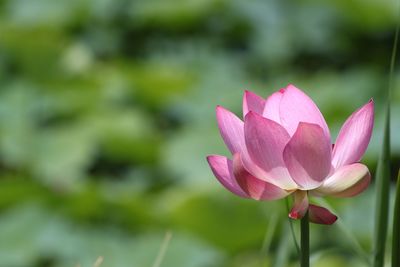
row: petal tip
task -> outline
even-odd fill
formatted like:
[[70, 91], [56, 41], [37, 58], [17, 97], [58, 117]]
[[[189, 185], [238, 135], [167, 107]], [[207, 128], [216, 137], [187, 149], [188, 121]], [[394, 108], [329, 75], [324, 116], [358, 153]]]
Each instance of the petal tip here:
[[247, 105], [247, 103], [246, 103], [249, 97], [249, 96], [253, 94], [252, 92], [246, 89], [245, 89], [243, 93], [243, 105]]
[[206, 159], [209, 164], [213, 159], [215, 156], [216, 155], [210, 155], [206, 156]]
[[374, 105], [375, 105], [373, 98], [369, 99], [369, 100], [365, 106], [370, 107], [372, 109], [374, 109]]
[[257, 115], [257, 113], [253, 111], [249, 111], [245, 116], [244, 120], [246, 121], [250, 119], [255, 118]]
[[232, 113], [231, 111], [220, 105], [217, 105], [216, 107], [216, 111], [217, 119], [221, 118], [226, 115], [228, 115], [228, 113]]
[[330, 225], [336, 222], [338, 218], [335, 214], [334, 216], [330, 222], [327, 224]]
[[290, 218], [295, 220], [300, 219], [302, 218], [299, 212], [295, 211], [293, 211], [289, 213], [288, 216]]
[[294, 84], [290, 83], [286, 86], [285, 90], [299, 90]]
[[330, 217], [325, 219], [325, 220], [317, 222], [313, 222], [313, 223], [318, 224], [327, 225], [331, 225], [335, 223], [337, 221], [338, 217], [336, 215], [332, 214]]
[[215, 167], [213, 166], [219, 163], [217, 162], [223, 158], [223, 156], [217, 155], [216, 155], [208, 155], [207, 157], [206, 155], [206, 160], [212, 169]]

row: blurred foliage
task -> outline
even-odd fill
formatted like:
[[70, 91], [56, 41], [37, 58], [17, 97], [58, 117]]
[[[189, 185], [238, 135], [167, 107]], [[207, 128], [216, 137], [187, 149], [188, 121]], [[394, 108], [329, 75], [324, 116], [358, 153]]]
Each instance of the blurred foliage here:
[[[172, 230], [173, 237], [161, 267], [223, 267], [296, 266], [296, 252], [288, 233], [285, 205], [280, 202], [262, 203], [240, 199], [226, 192], [214, 179], [205, 161], [206, 154], [228, 153], [219, 136], [214, 117], [214, 107], [220, 104], [240, 114], [242, 89], [249, 89], [265, 96], [291, 82], [307, 92], [320, 106], [335, 136], [347, 116], [373, 96], [377, 104], [377, 119], [372, 143], [364, 160], [374, 171], [381, 138], [383, 92], [387, 86], [389, 61], [396, 16], [395, 1], [335, 0], [322, 1], [312, 0], [286, 1], [276, 0], [153, 0], [143, 1], [113, 0], [0, 0], [0, 267], [36, 266], [40, 267], [91, 266], [98, 256], [104, 256], [103, 266], [152, 266], [166, 230]], [[312, 227], [313, 266], [364, 266], [351, 241], [345, 238], [341, 227], [316, 226]], [[330, 199], [344, 225], [355, 236], [366, 251], [371, 250], [373, 192], [372, 188], [359, 197], [351, 200]], [[393, 146], [394, 170], [400, 166], [400, 140], [394, 133]], [[393, 114], [400, 114], [400, 89], [393, 93]], [[400, 132], [400, 120], [393, 120], [393, 133]], [[264, 235], [272, 233], [270, 241]]]

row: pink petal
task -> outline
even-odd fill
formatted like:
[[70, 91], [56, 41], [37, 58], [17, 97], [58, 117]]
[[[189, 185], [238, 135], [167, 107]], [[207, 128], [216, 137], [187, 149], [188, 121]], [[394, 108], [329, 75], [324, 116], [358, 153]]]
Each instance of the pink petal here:
[[318, 206], [310, 204], [309, 207], [309, 221], [318, 224], [330, 225], [337, 221], [337, 216], [331, 213], [328, 209]]
[[217, 120], [219, 129], [222, 137], [225, 143], [232, 154], [243, 151], [245, 149], [244, 136], [244, 126], [243, 122], [237, 116], [231, 112], [220, 106], [217, 106], [216, 111]]
[[352, 114], [346, 121], [342, 127], [337, 138], [333, 152], [333, 166], [336, 168], [345, 165], [354, 163], [359, 161], [365, 152], [369, 143], [372, 133], [374, 121], [374, 103], [371, 99], [367, 104]]
[[237, 183], [235, 179], [233, 174], [233, 170], [232, 161], [223, 156], [215, 155], [207, 156], [207, 160], [212, 171], [216, 177], [219, 182], [227, 189], [233, 193], [241, 197], [248, 198], [248, 196], [240, 187]]
[[362, 164], [358, 163], [354, 163], [354, 164], [343, 166], [336, 170], [334, 174], [325, 180], [322, 185], [318, 188], [314, 190], [316, 194], [320, 196], [325, 195], [331, 195], [339, 197], [351, 197], [356, 195], [364, 191], [368, 186], [371, 180], [371, 176], [366, 166]]
[[242, 157], [242, 161], [244, 162], [246, 169], [251, 170], [251, 173], [257, 177], [261, 177], [265, 175], [264, 171], [253, 162], [247, 152], [244, 137], [244, 124], [236, 115], [220, 106], [217, 106], [216, 111], [218, 124], [221, 135], [225, 143], [232, 154], [241, 153]]
[[293, 219], [299, 219], [303, 218], [307, 211], [309, 206], [307, 191], [305, 191], [297, 190], [294, 194], [294, 205], [289, 214], [289, 217]]
[[[283, 159], [283, 150], [290, 137], [284, 128], [277, 123], [269, 119], [267, 119], [253, 112], [249, 112], [245, 119], [244, 127], [246, 144], [248, 153], [251, 159], [262, 171], [262, 173], [254, 173], [252, 168], [247, 168], [250, 172], [258, 178], [266, 181], [286, 190], [292, 190], [297, 188], [297, 186], [291, 178], [285, 166]], [[245, 165], [247, 167], [246, 162]]]
[[264, 109], [263, 114], [264, 117], [272, 120], [280, 124], [281, 123], [280, 116], [280, 105], [284, 90], [285, 89], [280, 89], [282, 90], [277, 91], [267, 98]]
[[300, 122], [300, 123], [296, 131], [285, 148], [283, 154], [283, 158], [291, 176], [296, 183], [303, 189], [308, 190], [318, 187], [328, 175], [331, 169], [331, 144], [325, 137], [322, 128], [315, 124]]
[[258, 200], [273, 200], [283, 198], [290, 194], [286, 191], [278, 187], [266, 182], [256, 178], [247, 171], [244, 167], [239, 153], [236, 153], [233, 157], [233, 172], [237, 182], [244, 192], [252, 198]]
[[265, 101], [263, 98], [252, 92], [246, 90], [244, 94], [243, 101], [243, 117], [245, 117], [249, 111], [253, 111], [259, 114], [262, 114], [264, 109]]
[[306, 122], [316, 124], [320, 126], [323, 130], [327, 139], [330, 140], [330, 134], [329, 129], [323, 116], [318, 108], [314, 102], [304, 93], [293, 85], [288, 85], [284, 91], [282, 99], [280, 103], [280, 115], [281, 123], [292, 137], [298, 126], [299, 122]]

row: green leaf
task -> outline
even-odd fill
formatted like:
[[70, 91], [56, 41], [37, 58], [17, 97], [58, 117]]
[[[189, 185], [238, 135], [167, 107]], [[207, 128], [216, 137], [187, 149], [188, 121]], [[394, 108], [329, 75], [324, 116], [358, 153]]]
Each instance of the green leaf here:
[[391, 93], [393, 81], [393, 75], [395, 64], [399, 30], [400, 25], [398, 22], [396, 30], [393, 47], [390, 67], [389, 84], [387, 92], [387, 99], [384, 126], [384, 134], [382, 142], [382, 148], [378, 163], [376, 177], [377, 191], [376, 198], [375, 229], [374, 244], [373, 267], [384, 267], [385, 249], [387, 236], [387, 232], [389, 209], [390, 187], [390, 165], [391, 161], [390, 156], [390, 109]]

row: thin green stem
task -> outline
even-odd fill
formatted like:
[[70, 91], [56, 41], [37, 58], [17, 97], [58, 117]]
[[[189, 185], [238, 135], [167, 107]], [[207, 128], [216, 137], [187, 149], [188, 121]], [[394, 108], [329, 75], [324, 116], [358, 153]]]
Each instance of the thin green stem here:
[[170, 243], [172, 237], [172, 233], [171, 231], [167, 231], [165, 235], [164, 239], [161, 245], [160, 249], [153, 265], [151, 266], [156, 267], [160, 267], [166, 253], [168, 247]]
[[392, 250], [392, 267], [396, 267], [400, 266], [400, 254], [398, 253], [400, 250], [400, 227], [399, 229], [400, 221], [400, 169], [399, 171], [397, 181], [397, 185], [395, 203], [393, 219], [393, 229]]
[[[345, 240], [351, 244], [353, 245], [351, 246], [355, 253], [357, 253], [360, 258], [361, 259], [365, 262], [367, 266], [371, 266], [371, 262], [370, 255], [366, 253], [366, 252], [361, 245], [352, 231], [343, 222], [343, 220], [337, 220], [336, 225], [345, 237]], [[331, 211], [336, 214], [338, 213], [327, 201], [322, 198], [315, 198], [314, 201], [318, 204], [327, 208]]]
[[277, 214], [273, 214], [275, 215], [272, 215], [267, 226], [267, 228], [263, 243], [261, 249], [261, 255], [262, 255], [266, 254], [269, 250], [270, 249], [274, 234], [275, 234], [277, 228], [279, 215], [278, 217]]
[[[293, 224], [293, 223], [292, 219], [288, 217], [288, 220], [292, 237], [293, 241], [295, 245], [296, 250], [299, 256], [300, 256], [301, 252], [300, 251], [300, 247], [297, 240], [294, 229]], [[290, 211], [289, 202], [288, 198], [285, 198], [286, 202], [287, 213], [289, 214]]]
[[309, 267], [309, 251], [309, 217], [308, 210], [305, 215], [301, 220], [301, 267]]
[[290, 244], [289, 236], [290, 234], [288, 230], [288, 225], [284, 225], [281, 230], [280, 239], [277, 250], [275, 254], [274, 260], [272, 266], [273, 267], [284, 267], [288, 266], [288, 262], [290, 254], [290, 247], [289, 242]]

